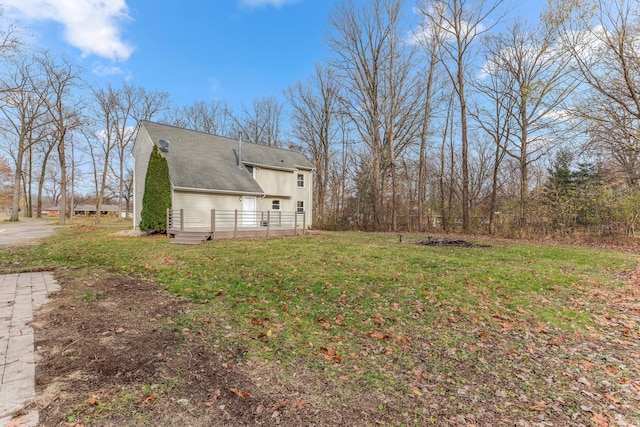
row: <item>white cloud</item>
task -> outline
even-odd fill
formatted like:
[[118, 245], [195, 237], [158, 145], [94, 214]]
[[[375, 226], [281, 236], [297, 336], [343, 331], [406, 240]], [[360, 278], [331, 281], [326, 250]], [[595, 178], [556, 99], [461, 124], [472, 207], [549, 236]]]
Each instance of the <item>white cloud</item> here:
[[133, 51], [132, 47], [121, 39], [119, 24], [123, 21], [129, 20], [128, 7], [124, 0], [4, 0], [3, 3], [10, 11], [14, 11], [29, 20], [54, 21], [63, 25], [65, 38], [68, 43], [81, 50], [83, 54], [87, 56], [91, 54], [114, 60], [127, 60]]
[[271, 6], [279, 8], [285, 5], [297, 2], [299, 0], [241, 0], [241, 4], [244, 6], [252, 7], [262, 7]]
[[123, 69], [117, 66], [110, 66], [98, 63], [95, 63], [92, 70], [96, 75], [103, 77], [122, 74], [124, 73]]
[[[429, 43], [435, 35], [443, 42], [448, 42], [455, 41], [456, 37], [456, 30], [452, 25], [454, 18], [451, 16], [444, 3], [433, 3], [423, 10], [414, 7], [412, 11], [422, 19], [416, 28], [408, 33], [407, 42], [411, 45], [424, 45]], [[479, 22], [473, 25], [462, 18], [459, 22], [459, 31], [463, 38], [472, 38], [480, 34], [484, 33], [487, 29], [483, 23]], [[439, 18], [443, 15], [446, 19]], [[433, 19], [429, 18], [430, 15]]]

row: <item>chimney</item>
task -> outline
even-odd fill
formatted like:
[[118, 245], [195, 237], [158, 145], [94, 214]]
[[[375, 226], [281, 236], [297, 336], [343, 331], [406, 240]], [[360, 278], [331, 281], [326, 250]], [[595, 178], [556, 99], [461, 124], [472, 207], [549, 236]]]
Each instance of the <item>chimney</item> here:
[[242, 132], [240, 132], [239, 136], [238, 147], [238, 151], [237, 155], [238, 159], [238, 169], [242, 169], [243, 168], [242, 161]]

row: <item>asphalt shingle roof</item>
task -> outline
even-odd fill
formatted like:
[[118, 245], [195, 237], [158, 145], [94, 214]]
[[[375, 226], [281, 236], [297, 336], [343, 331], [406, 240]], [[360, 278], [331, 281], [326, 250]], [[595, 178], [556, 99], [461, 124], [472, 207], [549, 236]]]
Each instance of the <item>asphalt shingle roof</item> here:
[[[174, 187], [265, 194], [246, 168], [238, 169], [237, 162], [238, 140], [147, 121], [142, 121], [140, 125], [149, 135], [154, 143], [160, 148], [159, 140], [169, 141], [168, 151], [160, 153], [167, 159], [171, 181]], [[273, 148], [245, 142], [242, 146], [242, 163], [283, 170], [312, 169], [312, 165], [302, 154], [289, 150]]]

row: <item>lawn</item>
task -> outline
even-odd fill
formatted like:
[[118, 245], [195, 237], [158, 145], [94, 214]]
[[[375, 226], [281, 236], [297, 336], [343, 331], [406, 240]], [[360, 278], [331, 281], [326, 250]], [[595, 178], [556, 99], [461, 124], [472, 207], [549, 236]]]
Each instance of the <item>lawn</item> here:
[[[419, 236], [405, 236], [401, 243], [396, 234], [332, 233], [293, 238], [250, 240], [219, 240], [196, 246], [169, 245], [163, 236], [135, 238], [117, 236], [120, 222], [99, 226], [87, 222], [63, 229], [40, 245], [0, 251], [0, 269], [5, 272], [56, 268], [58, 276], [90, 281], [113, 275], [151, 281], [187, 301], [186, 310], [165, 324], [185, 342], [175, 348], [178, 353], [195, 341], [213, 354], [228, 358], [253, 381], [243, 386], [255, 389], [231, 390], [237, 399], [249, 401], [257, 394], [270, 393], [285, 402], [280, 407], [256, 405], [242, 420], [260, 420], [277, 412], [279, 424], [360, 425], [632, 425], [640, 423], [640, 378], [638, 256], [608, 249], [495, 240], [470, 239], [486, 246], [469, 248], [431, 247], [412, 244]], [[73, 419], [90, 423], [96, 413], [89, 403], [75, 406]], [[219, 410], [208, 395], [191, 408], [202, 414]], [[75, 292], [94, 305], [104, 303], [92, 290]], [[153, 405], [171, 401], [172, 391], [165, 391]], [[180, 389], [180, 375], [170, 378]], [[119, 411], [116, 403], [104, 411]]]

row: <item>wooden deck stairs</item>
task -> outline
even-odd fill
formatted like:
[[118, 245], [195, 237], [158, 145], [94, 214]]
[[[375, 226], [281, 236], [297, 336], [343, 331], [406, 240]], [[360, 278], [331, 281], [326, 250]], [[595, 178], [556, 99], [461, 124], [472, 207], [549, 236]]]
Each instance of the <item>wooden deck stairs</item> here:
[[203, 231], [180, 231], [175, 233], [175, 237], [171, 239], [169, 243], [174, 244], [192, 245], [205, 243], [204, 242], [211, 239], [211, 233]]

